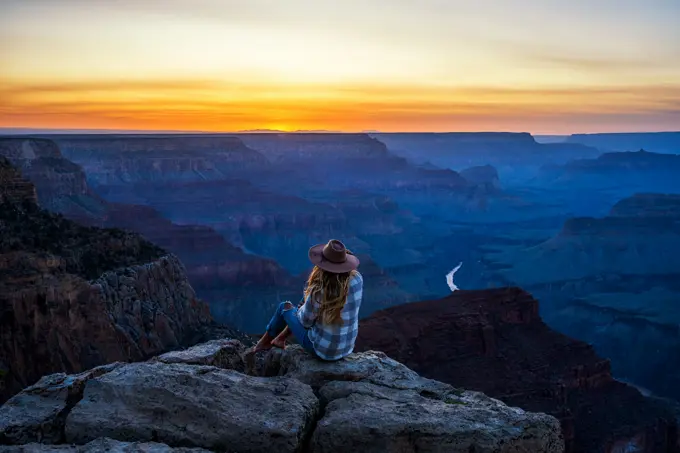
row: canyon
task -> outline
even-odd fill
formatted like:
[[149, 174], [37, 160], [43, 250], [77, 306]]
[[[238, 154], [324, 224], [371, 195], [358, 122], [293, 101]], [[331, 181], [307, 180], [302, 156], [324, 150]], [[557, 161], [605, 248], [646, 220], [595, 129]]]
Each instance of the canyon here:
[[[120, 228], [138, 233], [147, 239], [179, 257], [185, 266], [192, 285], [202, 299], [224, 303], [213, 308], [217, 317], [223, 320], [247, 301], [259, 300], [263, 304], [258, 310], [269, 310], [277, 302], [272, 298], [276, 293], [287, 298], [297, 297], [299, 291], [292, 275], [273, 260], [247, 253], [227, 240], [212, 228], [202, 225], [174, 223], [150, 206], [110, 202], [99, 196], [89, 185], [82, 167], [64, 158], [58, 145], [52, 140], [36, 138], [0, 138], [0, 156], [4, 156], [20, 169], [27, 179], [36, 186], [37, 199], [40, 206], [50, 211], [62, 214], [69, 219], [88, 226]], [[243, 313], [242, 318], [248, 319], [248, 313]]]
[[600, 352], [613, 360], [616, 375], [661, 395], [680, 398], [676, 384], [680, 378], [680, 372], [676, 358], [680, 352], [679, 310], [675, 302], [680, 291], [678, 270], [680, 266], [680, 194], [639, 194], [622, 200], [614, 205], [607, 216], [600, 218], [576, 218], [568, 220], [558, 234], [542, 243], [531, 247], [508, 247], [490, 252], [487, 257], [502, 268], [493, 272], [505, 284], [519, 284], [547, 302], [543, 314], [549, 324], [570, 335], [593, 343]]
[[403, 305], [376, 312], [361, 322], [357, 350], [378, 349], [424, 376], [460, 387], [483, 392], [508, 404], [528, 410], [548, 413], [560, 419], [565, 440], [566, 452], [602, 452], [611, 453], [623, 451], [656, 452], [676, 451], [679, 447], [678, 424], [675, 414], [667, 403], [645, 397], [635, 388], [617, 381], [612, 377], [609, 360], [599, 357], [590, 345], [565, 336], [549, 328], [541, 319], [537, 300], [520, 288], [501, 288], [481, 291], [460, 290], [442, 299]]
[[[90, 227], [118, 227], [138, 234], [179, 258], [197, 298], [207, 301], [214, 319], [254, 334], [261, 332], [278, 300], [298, 301], [309, 267], [306, 248], [334, 237], [343, 240], [359, 256], [366, 286], [361, 314], [377, 347], [425, 376], [480, 391], [527, 410], [551, 413], [561, 420], [568, 451], [672, 451], [675, 428], [667, 411], [679, 397], [675, 383], [680, 379], [674, 358], [678, 354], [676, 262], [678, 208], [677, 155], [650, 152], [613, 152], [578, 143], [538, 143], [528, 134], [244, 134], [114, 135], [59, 135], [0, 139], [0, 150], [38, 187], [36, 192], [14, 177], [4, 178], [24, 196], [37, 196], [39, 205]], [[464, 262], [454, 281], [464, 291], [444, 300], [465, 308], [464, 312], [449, 312], [441, 298], [450, 293], [443, 276], [460, 261]], [[413, 327], [384, 320], [390, 310], [403, 310]], [[429, 330], [449, 332], [455, 340], [452, 350], [443, 332], [428, 339]], [[418, 316], [422, 299], [437, 307]], [[533, 294], [540, 304], [522, 290], [492, 289], [516, 285]], [[433, 356], [447, 364], [437, 376]], [[486, 301], [510, 310], [496, 312]], [[386, 345], [389, 332], [398, 342]], [[421, 347], [414, 329], [424, 338]], [[491, 288], [470, 293], [471, 288]]]
[[[239, 287], [219, 292], [226, 284], [218, 282], [209, 288], [207, 281], [217, 272], [205, 272], [207, 279], [199, 279], [199, 272], [192, 272], [192, 258], [175, 251], [187, 264], [198, 294], [210, 302], [219, 320], [232, 322], [249, 331], [261, 330], [277, 298], [297, 298], [309, 265], [304, 249], [338, 235], [362, 259], [367, 277], [367, 300], [374, 301], [364, 307], [365, 314], [377, 309], [445, 291], [445, 287], [423, 292], [420, 282], [430, 273], [416, 265], [425, 259], [424, 253], [415, 247], [431, 247], [437, 239], [428, 231], [437, 225], [432, 220], [426, 229], [421, 226], [422, 219], [404, 205], [422, 208], [422, 197], [439, 198], [447, 203], [454, 202], [465, 211], [485, 202], [486, 184], [467, 181], [454, 171], [419, 169], [408, 164], [404, 159], [391, 156], [383, 144], [363, 134], [350, 134], [340, 137], [311, 134], [280, 135], [264, 134], [246, 135], [230, 141], [218, 137], [118, 137], [109, 144], [101, 137], [51, 137], [67, 156], [86, 168], [89, 185], [109, 203], [137, 204], [152, 208], [174, 223], [182, 225], [199, 224], [216, 232], [229, 243], [243, 250], [246, 256], [274, 260], [284, 268], [272, 278], [241, 280], [248, 288], [262, 288], [261, 292], [251, 292], [247, 303], [254, 308], [246, 313], [222, 302], [238, 296]], [[221, 175], [203, 179], [203, 172], [152, 172], [153, 168], [165, 169], [168, 159], [183, 168], [196, 168], [196, 159], [214, 153], [223, 170]], [[239, 166], [237, 175], [227, 173], [226, 155], [240, 162], [243, 152], [254, 165], [246, 169]], [[380, 255], [385, 239], [405, 238], [387, 254]], [[160, 151], [152, 145], [147, 153], [144, 145], [175, 142]], [[251, 157], [254, 153], [276, 162], [276, 166]], [[196, 156], [187, 153], [201, 139]], [[443, 233], [448, 235], [448, 225], [437, 221]], [[286, 282], [296, 280], [293, 293]], [[145, 234], [143, 227], [127, 226]], [[125, 166], [121, 162], [119, 155], [125, 156]], [[117, 180], [112, 174], [126, 175]], [[450, 265], [442, 259], [441, 268]], [[361, 169], [347, 173], [347, 168]]]
[[[95, 366], [116, 361], [141, 360], [167, 350], [194, 343], [209, 336], [214, 323], [207, 305], [197, 298], [187, 278], [184, 267], [178, 259], [136, 234], [117, 229], [106, 229], [84, 226], [39, 208], [36, 203], [35, 188], [5, 159], [0, 157], [0, 324], [0, 402], [47, 374], [57, 372], [79, 372]], [[220, 332], [238, 332], [227, 328], [216, 328]]]

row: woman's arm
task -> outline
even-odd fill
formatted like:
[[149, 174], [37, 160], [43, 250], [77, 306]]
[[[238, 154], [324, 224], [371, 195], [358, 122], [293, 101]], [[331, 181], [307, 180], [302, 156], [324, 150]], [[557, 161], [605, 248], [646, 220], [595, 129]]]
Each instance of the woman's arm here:
[[318, 315], [318, 308], [317, 304], [312, 301], [311, 296], [305, 300], [300, 308], [299, 307], [298, 314], [299, 318], [303, 326], [308, 329], [312, 327], [316, 320]]

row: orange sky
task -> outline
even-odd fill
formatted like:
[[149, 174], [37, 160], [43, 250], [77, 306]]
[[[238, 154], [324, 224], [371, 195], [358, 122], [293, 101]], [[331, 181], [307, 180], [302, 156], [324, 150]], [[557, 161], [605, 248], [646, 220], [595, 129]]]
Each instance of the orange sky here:
[[596, 7], [584, 0], [569, 3], [547, 0], [539, 7], [526, 0], [464, 1], [349, 0], [344, 2], [293, 0], [287, 2], [218, 0], [165, 0], [163, 9], [154, 1], [6, 0], [0, 20], [0, 127], [233, 131], [248, 129], [302, 129], [408, 131], [457, 131], [494, 130], [565, 134], [578, 132], [680, 129], [680, 33], [673, 18], [679, 17], [679, 4], [665, 0], [641, 2], [599, 0]]

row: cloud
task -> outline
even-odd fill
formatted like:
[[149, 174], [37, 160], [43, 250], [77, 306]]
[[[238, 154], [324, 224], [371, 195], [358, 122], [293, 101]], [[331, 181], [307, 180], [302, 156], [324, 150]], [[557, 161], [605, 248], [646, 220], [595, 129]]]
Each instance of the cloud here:
[[599, 75], [614, 75], [617, 79], [624, 78], [638, 78], [647, 75], [661, 74], [668, 71], [675, 71], [680, 74], [680, 69], [675, 60], [665, 60], [660, 58], [613, 56], [591, 55], [570, 55], [565, 52], [538, 52], [533, 54], [529, 53], [523, 57], [543, 67], [551, 67]]
[[[498, 61], [506, 61], [510, 67], [527, 67], [540, 69], [554, 69], [557, 73], [567, 71], [593, 77], [608, 76], [612, 80], [638, 80], [647, 75], [666, 75], [669, 80], [677, 80], [680, 75], [680, 47], [671, 38], [667, 41], [653, 39], [648, 35], [641, 36], [636, 40], [635, 30], [620, 35], [610, 34], [604, 40], [602, 34], [608, 31], [597, 27], [587, 32], [576, 28], [575, 35], [570, 38], [556, 32], [554, 36], [537, 36], [536, 31], [522, 33], [484, 33], [472, 30], [468, 31], [470, 39], [478, 46], [494, 53]], [[653, 24], [646, 23], [639, 26], [649, 27]], [[597, 22], [593, 24], [602, 27], [604, 23]]]
[[468, 111], [513, 110], [519, 111], [529, 109], [542, 111], [547, 108], [566, 111], [612, 108], [623, 110], [636, 108], [673, 107], [680, 101], [680, 84], [572, 87], [509, 87], [410, 85], [402, 84], [384, 85], [362, 84], [304, 84], [230, 83], [213, 80], [179, 80], [110, 80], [38, 84], [2, 83], [0, 90], [1, 102], [5, 104], [30, 107], [57, 105], [70, 108], [100, 106], [104, 108], [119, 106], [154, 108], [171, 107], [175, 105], [199, 108], [221, 108], [233, 105], [248, 105], [259, 108], [282, 106], [303, 110], [319, 108], [329, 103], [342, 108], [364, 107], [394, 110]]
[[239, 84], [213, 79], [178, 79], [148, 79], [77, 81], [62, 81], [46, 83], [22, 83], [16, 80], [0, 82], [0, 126], [74, 127], [229, 131], [262, 128], [275, 124], [287, 124], [291, 129], [392, 130], [521, 130], [549, 132], [582, 131], [600, 124], [607, 131], [619, 124], [618, 129], [662, 126], [668, 129], [680, 110], [680, 84], [564, 87], [445, 86], [428, 84], [270, 84], [254, 81]]
[[16, 96], [55, 93], [77, 93], [123, 91], [180, 91], [214, 89], [218, 89], [223, 86], [216, 81], [208, 80], [176, 79], [178, 80], [98, 80], [68, 81], [44, 83], [28, 83], [5, 81], [0, 89], [2, 95]]

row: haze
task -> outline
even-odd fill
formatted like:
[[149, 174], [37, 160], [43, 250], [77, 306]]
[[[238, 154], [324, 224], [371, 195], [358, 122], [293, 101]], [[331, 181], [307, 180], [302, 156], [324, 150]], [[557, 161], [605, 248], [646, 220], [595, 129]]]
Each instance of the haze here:
[[646, 131], [677, 129], [680, 119], [680, 3], [674, 0], [632, 1], [493, 1], [389, 0], [303, 1], [227, 0], [153, 1], [4, 0], [0, 20], [0, 127], [131, 129], [224, 131], [251, 129], [302, 129], [406, 131], [527, 131], [540, 134], [567, 134], [577, 132]]

